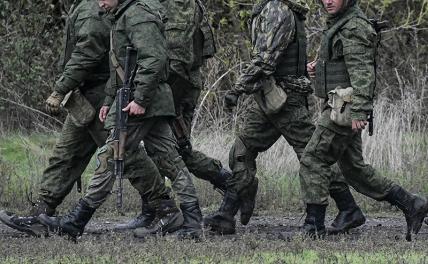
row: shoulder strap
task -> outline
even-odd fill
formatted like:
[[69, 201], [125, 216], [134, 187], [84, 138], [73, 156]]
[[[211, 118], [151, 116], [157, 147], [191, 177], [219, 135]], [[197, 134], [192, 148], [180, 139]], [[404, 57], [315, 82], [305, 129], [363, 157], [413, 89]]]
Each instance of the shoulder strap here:
[[116, 55], [113, 49], [113, 32], [111, 29], [110, 34], [110, 58], [112, 66], [115, 68], [116, 72], [122, 81], [123, 83], [125, 79], [125, 73], [123, 69], [119, 63]]

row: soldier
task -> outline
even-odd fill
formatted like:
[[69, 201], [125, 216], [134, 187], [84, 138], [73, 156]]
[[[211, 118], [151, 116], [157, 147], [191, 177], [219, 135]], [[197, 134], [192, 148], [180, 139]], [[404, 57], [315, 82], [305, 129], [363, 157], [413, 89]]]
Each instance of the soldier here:
[[[46, 101], [46, 107], [48, 112], [55, 114], [59, 112], [61, 102], [69, 91], [80, 92], [91, 105], [82, 111], [81, 119], [87, 119], [92, 107], [98, 112], [102, 105], [105, 96], [104, 91], [105, 85], [109, 77], [108, 56], [110, 22], [97, 15], [100, 9], [94, 1], [83, 0], [85, 1], [75, 1], [74, 5], [69, 9], [64, 37], [65, 48], [60, 59], [59, 65], [63, 73], [56, 83], [54, 91]], [[60, 136], [57, 140], [53, 153], [49, 160], [49, 165], [43, 173], [37, 200], [26, 217], [20, 217], [4, 211], [0, 214], [0, 220], [13, 228], [35, 235], [37, 228], [32, 225], [38, 221], [34, 218], [42, 213], [53, 216], [57, 207], [69, 193], [84, 171], [97, 148], [103, 146], [108, 134], [96, 116], [87, 121], [87, 124], [82, 125], [82, 120], [77, 120], [69, 113], [65, 120]]]
[[315, 94], [319, 97], [326, 100], [330, 97], [329, 104], [326, 104], [315, 131], [302, 156], [300, 171], [301, 185], [307, 214], [303, 228], [304, 233], [311, 235], [325, 233], [324, 223], [326, 206], [328, 202], [328, 188], [331, 177], [330, 166], [337, 162], [347, 182], [359, 192], [379, 201], [387, 201], [403, 211], [407, 224], [407, 240], [411, 240], [411, 232], [417, 234], [428, 211], [428, 203], [424, 198], [411, 194], [395, 183], [379, 174], [372, 166], [365, 164], [362, 154], [362, 145], [361, 132], [367, 124], [368, 117], [373, 109], [373, 101], [376, 78], [375, 73], [375, 58], [377, 43], [377, 36], [375, 31], [365, 15], [361, 10], [355, 0], [321, 0], [327, 15], [327, 27], [323, 34], [318, 61], [308, 64], [308, 69], [310, 76], [315, 77]]
[[[177, 174], [173, 185], [179, 185], [179, 197], [184, 196], [183, 201], [195, 199], [193, 186], [186, 181], [191, 181], [187, 174], [175, 167], [176, 160], [180, 161], [178, 154], [174, 148], [175, 142], [167, 120], [174, 115], [171, 91], [166, 82], [167, 76], [167, 64], [166, 43], [163, 33], [164, 9], [157, 0], [150, 1], [128, 0], [123, 1], [113, 0], [100, 0], [98, 5], [106, 10], [113, 23], [110, 37], [110, 79], [106, 89], [107, 95], [99, 114], [99, 119], [105, 123], [106, 128], [112, 128], [114, 134], [115, 106], [116, 102], [115, 91], [123, 82], [121, 73], [125, 67], [124, 63], [126, 47], [131, 46], [138, 50], [137, 61], [137, 71], [131, 96], [132, 100], [123, 110], [129, 112], [128, 127], [128, 134], [125, 146], [125, 173], [145, 176], [136, 178], [141, 182], [139, 193], [147, 202], [147, 206], [156, 213], [150, 224], [144, 231], [144, 235], [172, 232], [180, 228], [183, 223], [183, 218], [174, 201], [169, 197], [169, 193], [156, 166], [146, 153], [145, 147], [154, 157], [163, 155], [164, 161]], [[62, 217], [50, 217], [43, 214], [39, 216], [39, 221], [50, 229], [67, 234], [74, 238], [82, 233], [86, 225], [95, 211], [106, 199], [113, 187], [115, 180], [113, 164], [113, 144], [111, 135], [104, 146], [100, 148], [97, 154], [97, 168], [84, 196], [69, 214]], [[145, 148], [140, 144], [143, 139]]]
[[[202, 81], [200, 68], [203, 64], [204, 60], [213, 56], [216, 50], [212, 31], [208, 23], [208, 19], [205, 12], [205, 8], [201, 1], [195, 0], [178, 1], [174, 0], [161, 1], [167, 11], [168, 20], [166, 26], [166, 33], [170, 63], [170, 73], [168, 81], [173, 92], [175, 110], [177, 117], [172, 122], [172, 129], [177, 140], [179, 151], [189, 171], [199, 178], [209, 181], [217, 188], [224, 191], [226, 179], [230, 176], [230, 172], [224, 169], [220, 161], [208, 157], [204, 154], [193, 149], [190, 141], [191, 125], [195, 108], [202, 89]], [[125, 224], [120, 224], [115, 228], [119, 230], [126, 229], [133, 229], [144, 226], [153, 216], [147, 208], [143, 199], [143, 209], [140, 215]], [[203, 219], [200, 214], [197, 219]]]
[[[257, 191], [256, 164], [255, 160], [259, 152], [267, 151], [282, 135], [294, 149], [299, 160], [315, 128], [311, 121], [310, 115], [307, 107], [307, 95], [312, 92], [309, 82], [306, 77], [306, 36], [304, 26], [304, 22], [308, 7], [303, 1], [296, 1], [264, 0], [253, 8], [251, 27], [252, 43], [253, 47], [250, 64], [243, 70], [234, 88], [226, 93], [225, 100], [226, 107], [232, 107], [236, 106], [238, 98], [242, 93], [253, 94], [256, 103], [247, 112], [246, 121], [230, 151], [230, 165], [234, 175], [227, 180], [227, 189], [220, 209], [212, 215], [205, 218], [204, 223], [212, 229], [224, 234], [235, 232], [235, 221], [234, 217], [239, 207], [239, 200], [245, 192]], [[364, 224], [365, 218], [360, 209], [356, 204], [347, 185], [339, 177], [331, 183], [330, 194], [336, 202], [339, 209], [339, 213], [332, 225], [336, 232], [343, 232], [347, 230]], [[252, 214], [252, 210], [246, 215], [241, 215], [241, 223], [247, 224]]]

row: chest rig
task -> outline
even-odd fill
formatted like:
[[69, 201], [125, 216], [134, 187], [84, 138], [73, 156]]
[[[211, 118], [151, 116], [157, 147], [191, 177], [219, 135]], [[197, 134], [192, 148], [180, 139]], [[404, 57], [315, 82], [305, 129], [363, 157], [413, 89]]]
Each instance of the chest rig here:
[[354, 18], [361, 18], [368, 21], [363, 14], [357, 11], [351, 10], [340, 19], [330, 28], [324, 31], [321, 43], [318, 60], [316, 66], [315, 93], [316, 96], [322, 98], [327, 98], [328, 92], [333, 90], [339, 86], [343, 88], [350, 87], [351, 83], [345, 62], [343, 52], [341, 52], [342, 55], [333, 58], [333, 38], [347, 22]]

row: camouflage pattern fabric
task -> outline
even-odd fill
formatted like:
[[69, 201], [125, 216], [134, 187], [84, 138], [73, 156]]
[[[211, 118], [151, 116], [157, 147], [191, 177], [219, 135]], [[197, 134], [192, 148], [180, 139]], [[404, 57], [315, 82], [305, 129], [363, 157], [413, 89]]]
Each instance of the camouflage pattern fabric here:
[[[167, 46], [164, 31], [165, 11], [162, 5], [158, 1], [154, 0], [141, 1], [139, 0], [127, 0], [122, 2], [110, 16], [114, 21], [112, 32], [113, 39], [112, 44], [112, 48], [120, 65], [124, 70], [125, 66], [126, 46], [132, 46], [138, 50], [137, 60], [138, 70], [135, 79], [132, 94], [132, 99], [146, 110], [145, 114], [141, 116], [131, 116], [128, 120], [128, 124], [140, 124], [144, 122], [144, 119], [158, 116], [171, 117], [175, 116], [174, 106], [173, 102], [171, 89], [166, 82], [168, 74], [168, 63]], [[112, 128], [115, 120], [115, 105], [113, 102], [117, 89], [123, 84], [116, 72], [114, 67], [111, 65], [109, 85], [106, 88], [106, 99], [103, 105], [111, 105], [110, 110], [106, 122], [106, 128]]]
[[[169, 192], [165, 185], [164, 179], [160, 174], [158, 169], [152, 159], [150, 159], [143, 145], [140, 144], [141, 141], [151, 137], [159, 137], [158, 133], [165, 133], [158, 130], [152, 129], [157, 127], [159, 121], [158, 118], [151, 118], [146, 120], [143, 125], [131, 126], [128, 129], [128, 136], [125, 146], [125, 164], [124, 177], [129, 179], [134, 188], [136, 188], [142, 197], [150, 203], [161, 199], [168, 196]], [[97, 155], [97, 167], [93, 176], [90, 181], [83, 199], [87, 202], [90, 207], [97, 208], [105, 201], [112, 190], [116, 179], [114, 175], [113, 149], [111, 135], [107, 140], [105, 145], [98, 150]]]
[[99, 15], [100, 9], [96, 2], [89, 0], [74, 1], [70, 9], [66, 24], [64, 38], [63, 42], [65, 46], [59, 62], [62, 73], [55, 85], [55, 91], [65, 94], [72, 90], [79, 88], [83, 94], [96, 109], [101, 107], [104, 96], [104, 85], [109, 77], [108, 55], [110, 22], [106, 19]]
[[253, 18], [251, 28], [252, 43], [251, 60], [249, 64], [243, 69], [233, 89], [236, 93], [240, 94], [244, 93], [251, 94], [256, 92], [261, 89], [261, 78], [271, 75], [275, 72], [276, 66], [279, 62], [278, 59], [287, 47], [287, 45], [293, 41], [295, 34], [295, 24], [292, 11], [283, 1], [278, 0], [274, 0], [268, 2], [257, 17]]
[[346, 133], [338, 133], [328, 127], [338, 126], [329, 119], [330, 110], [326, 110], [322, 116], [323, 124], [328, 124], [328, 126], [318, 125], [301, 159], [300, 168], [300, 179], [302, 192], [305, 203], [314, 204], [327, 204], [329, 193], [328, 187], [331, 180], [331, 165], [337, 162], [342, 173], [347, 183], [357, 191], [367, 196], [377, 200], [383, 200], [395, 184], [387, 178], [383, 177], [371, 166], [365, 163], [362, 154], [362, 144], [361, 133], [353, 133], [350, 127]]
[[[330, 120], [330, 109], [326, 107], [315, 131], [302, 156], [300, 174], [303, 195], [305, 203], [322, 204], [327, 204], [328, 190], [328, 184], [331, 179], [330, 166], [337, 162], [343, 175], [348, 183], [359, 192], [377, 200], [383, 200], [394, 185], [392, 181], [382, 176], [369, 165], [364, 163], [362, 152], [362, 146], [361, 133], [354, 133], [350, 127], [337, 125]], [[352, 97], [352, 101], [351, 114], [353, 120], [366, 120], [368, 110], [372, 109], [373, 99], [373, 91], [375, 79], [374, 59], [375, 49], [375, 32], [369, 23], [357, 16], [347, 21], [333, 38], [332, 56], [344, 60], [351, 84], [356, 92]], [[353, 5], [348, 10], [344, 10], [342, 17], [352, 12], [360, 12], [358, 5]], [[338, 17], [331, 17], [328, 21], [328, 25], [332, 26], [342, 18]], [[319, 52], [326, 54], [326, 49]], [[323, 39], [323, 43], [330, 41]]]
[[68, 115], [65, 121], [59, 138], [58, 138], [49, 161], [48, 167], [44, 170], [40, 184], [39, 195], [39, 199], [46, 202], [52, 208], [56, 208], [71, 191], [76, 181], [80, 178], [98, 147], [103, 145], [108, 135], [107, 131], [103, 129], [103, 125], [97, 118], [90, 124], [86, 127], [78, 127], [72, 121]]
[[[108, 62], [108, 56], [109, 22], [97, 15], [100, 10], [96, 2], [88, 0], [75, 1], [69, 12], [66, 23], [64, 38], [65, 48], [59, 63], [63, 72], [55, 86], [56, 91], [63, 93], [79, 88], [83, 94], [98, 111], [101, 106], [104, 98], [104, 89], [109, 75]], [[72, 121], [68, 115], [55, 145], [52, 155], [49, 159], [49, 164], [43, 173], [39, 193], [39, 199], [47, 203], [52, 208], [56, 208], [70, 192], [75, 182], [79, 179], [97, 148], [103, 145], [108, 135], [97, 117], [85, 127], [77, 127]]]
[[[195, 87], [187, 80], [178, 76], [173, 73], [170, 79], [173, 92], [177, 115], [181, 115], [182, 117], [190, 137], [193, 115], [201, 91], [199, 88]], [[201, 179], [209, 181], [218, 176], [223, 166], [220, 161], [209, 157], [203, 153], [192, 148], [189, 150], [183, 147], [183, 149], [180, 149], [180, 153], [189, 171], [197, 177]]]
[[[171, 58], [170, 65], [171, 72], [168, 81], [172, 89], [176, 115], [182, 117], [188, 133], [187, 137], [190, 137], [192, 121], [194, 113], [202, 87], [202, 80], [200, 70], [201, 65], [207, 56], [204, 47], [210, 46], [214, 46], [212, 38], [207, 40], [203, 32], [203, 28], [210, 30], [209, 26], [205, 26], [206, 15], [204, 13], [205, 8], [200, 1], [190, 0], [167, 0], [163, 2], [167, 10], [168, 20], [166, 27], [166, 34], [168, 46], [168, 52]], [[205, 180], [209, 180], [219, 175], [220, 171], [223, 167], [220, 161], [213, 159], [198, 151], [192, 149], [188, 150], [183, 148], [179, 151], [189, 171], [197, 177]], [[207, 45], [206, 41], [212, 41]]]
[[[145, 1], [133, 0], [126, 0], [121, 3], [111, 15], [115, 25], [112, 30], [113, 49], [122, 67], [125, 59], [125, 48], [130, 45], [138, 49], [137, 63], [138, 67], [133, 92], [133, 101], [146, 108], [146, 113], [140, 117], [129, 116], [128, 125], [137, 135], [132, 135], [128, 133], [128, 137], [143, 140], [147, 151], [161, 173], [172, 180], [174, 190], [177, 195], [179, 202], [198, 202], [195, 188], [192, 182], [190, 174], [176, 148], [177, 144], [167, 122], [168, 118], [175, 115], [174, 106], [171, 88], [166, 82], [168, 70], [168, 61], [164, 31], [165, 11], [162, 5], [156, 0]], [[100, 174], [95, 181], [101, 183], [100, 188], [93, 188], [92, 194], [92, 204], [98, 204], [102, 202], [106, 193], [115, 179], [111, 179], [112, 171], [108, 170]], [[121, 82], [112, 66], [110, 78], [110, 84], [106, 89], [109, 95], [105, 103], [113, 102], [106, 123], [107, 128], [113, 126], [115, 118], [115, 102], [113, 97]], [[148, 177], [157, 178], [157, 173], [148, 166], [144, 173]], [[157, 196], [162, 195], [163, 190], [159, 186], [152, 189], [150, 183], [147, 187], [153, 191], [160, 191]], [[131, 150], [140, 144], [138, 140], [134, 140], [128, 145]], [[142, 197], [146, 200], [156, 195], [152, 194], [149, 198]]]
[[[245, 123], [229, 153], [229, 164], [234, 173], [227, 183], [228, 188], [239, 194], [254, 182], [256, 172], [256, 158], [259, 152], [267, 151], [282, 135], [293, 148], [300, 160], [306, 145], [310, 139], [315, 127], [311, 121], [310, 113], [307, 108], [307, 96], [300, 93], [290, 92], [284, 105], [277, 114], [266, 114], [258, 104], [254, 104], [252, 108], [246, 114]], [[284, 1], [272, 0], [265, 4], [263, 8], [252, 21], [252, 40], [253, 46], [252, 59], [249, 65], [245, 68], [233, 90], [239, 93], [256, 93], [261, 87], [261, 80], [267, 76], [274, 74], [279, 61], [286, 49], [288, 44], [291, 43], [296, 33], [293, 12]], [[330, 177], [332, 191], [339, 191], [349, 188], [339, 173], [332, 173]]]

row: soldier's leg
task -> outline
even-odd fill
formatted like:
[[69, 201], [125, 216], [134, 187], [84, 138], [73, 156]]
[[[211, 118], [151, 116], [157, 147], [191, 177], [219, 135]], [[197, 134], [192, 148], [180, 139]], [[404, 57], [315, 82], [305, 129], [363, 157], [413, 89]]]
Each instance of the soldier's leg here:
[[[272, 117], [279, 130], [287, 141], [293, 148], [299, 160], [302, 155], [307, 144], [310, 140], [314, 132], [315, 128], [311, 120], [310, 114], [306, 106], [306, 98], [301, 95], [289, 95], [287, 106], [283, 111]], [[336, 163], [332, 167], [332, 175], [329, 190], [330, 195], [336, 203], [339, 210], [339, 212], [332, 224], [335, 233], [344, 232], [348, 230], [359, 226], [365, 223], [365, 218], [361, 210], [356, 203], [351, 192], [350, 193], [349, 187], [339, 169]]]
[[[50, 210], [54, 211], [55, 209], [69, 193], [86, 168], [97, 147], [96, 143], [91, 136], [87, 127], [77, 127], [67, 115], [63, 128], [54, 148], [52, 155], [49, 159], [49, 164], [43, 173], [40, 186], [39, 195], [39, 200], [49, 206]], [[46, 211], [44, 213], [51, 215], [54, 213]], [[38, 214], [43, 213], [38, 211]]]
[[[149, 203], [155, 207], [157, 217], [159, 221], [155, 220], [158, 228], [159, 229], [151, 231], [162, 233], [175, 230], [181, 225], [182, 221], [181, 215], [170, 198], [168, 190], [164, 185], [160, 175], [156, 167], [145, 152], [140, 151], [139, 144], [142, 139], [149, 131], [151, 122], [147, 121], [148, 125], [132, 126], [128, 127], [128, 135], [125, 146], [125, 157], [130, 158], [125, 160], [125, 171], [129, 170], [136, 167], [141, 168], [145, 166], [144, 174], [139, 177], [145, 177], [145, 186], [141, 186], [140, 193], [147, 194], [151, 192], [156, 192], [152, 195], [145, 195], [150, 199]], [[112, 145], [111, 136], [107, 141], [106, 145], [100, 148], [97, 154], [97, 168], [84, 196], [70, 213], [60, 218], [55, 218], [42, 215], [39, 218], [43, 224], [67, 234], [74, 238], [82, 233], [85, 226], [88, 222], [97, 208], [103, 203], [111, 192], [115, 181], [113, 156], [114, 152]], [[133, 164], [136, 162], [143, 162], [140, 166]], [[152, 174], [145, 173], [150, 171]]]
[[339, 165], [346, 179], [352, 187], [353, 187], [359, 192], [379, 201], [387, 201], [402, 210], [405, 216], [407, 224], [407, 230], [406, 239], [411, 241], [411, 233], [418, 233], [422, 224], [422, 222], [428, 212], [428, 203], [426, 199], [410, 193], [389, 179], [380, 175], [378, 171], [371, 166], [365, 163], [362, 154], [362, 146], [361, 133], [353, 135], [351, 143], [344, 154], [339, 160]]
[[42, 175], [41, 184], [39, 191], [39, 197], [27, 216], [18, 216], [12, 213], [5, 212], [0, 216], [0, 220], [15, 229], [34, 235], [38, 235], [41, 229], [35, 217], [43, 213], [52, 216], [56, 208], [70, 192], [76, 182], [81, 176], [95, 151], [97, 147], [103, 145], [107, 137], [107, 132], [103, 129], [103, 125], [98, 120], [94, 120], [88, 127], [79, 127], [73, 124], [68, 116], [67, 117], [50, 159], [49, 160], [49, 165]]
[[[177, 139], [179, 148], [178, 150], [189, 171], [197, 177], [210, 182], [216, 187], [224, 191], [227, 177], [230, 177], [230, 173], [225, 169], [220, 161], [212, 158], [199, 151], [194, 150], [191, 145], [190, 138], [192, 121], [199, 97], [201, 92], [200, 87], [196, 87], [190, 82], [181, 78], [177, 77], [175, 82], [171, 86], [174, 93], [174, 98], [176, 102], [176, 108], [177, 118], [172, 126], [173, 131]], [[186, 131], [186, 137], [184, 140], [179, 134], [176, 128], [181, 125], [185, 127], [182, 130]], [[191, 76], [195, 76], [198, 74], [196, 73]]]
[[300, 160], [300, 169], [299, 173], [300, 179], [301, 189], [306, 207], [307, 215], [303, 227], [303, 232], [312, 235], [321, 235], [325, 233], [325, 227], [324, 225], [326, 208], [328, 204], [329, 188], [331, 182], [332, 174], [331, 167], [343, 153], [347, 146], [346, 137], [337, 134], [333, 131], [321, 126], [317, 126]]
[[[256, 104], [248, 112], [246, 118], [246, 122], [230, 151], [229, 156], [229, 164], [233, 172], [231, 177], [227, 181], [227, 188], [221, 205], [218, 211], [211, 215], [205, 218], [205, 225], [209, 226], [213, 230], [224, 234], [235, 233], [235, 221], [234, 217], [239, 209], [241, 203], [248, 203], [248, 210], [244, 211], [241, 206], [241, 221], [244, 224], [248, 223], [254, 207], [254, 201], [257, 190], [258, 180], [256, 177], [256, 158], [259, 152], [263, 152], [272, 146], [280, 136], [280, 132], [274, 127], [270, 121]], [[248, 201], [250, 195], [246, 194], [252, 190], [251, 201]]]
[[172, 188], [175, 193], [181, 209], [183, 213], [184, 220], [183, 227], [179, 234], [180, 235], [198, 238], [201, 234], [201, 227], [202, 215], [200, 209], [195, 187], [192, 181], [191, 175], [177, 150], [177, 144], [174, 136], [168, 122], [164, 119], [159, 118], [154, 128], [144, 139], [146, 150], [157, 166], [161, 174], [169, 178], [172, 183]]

